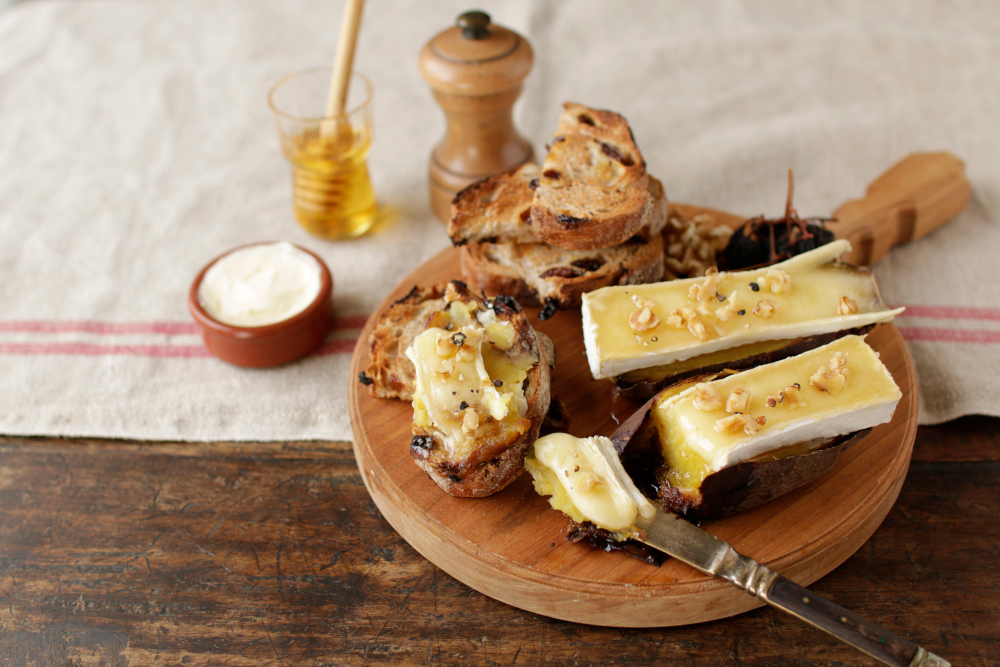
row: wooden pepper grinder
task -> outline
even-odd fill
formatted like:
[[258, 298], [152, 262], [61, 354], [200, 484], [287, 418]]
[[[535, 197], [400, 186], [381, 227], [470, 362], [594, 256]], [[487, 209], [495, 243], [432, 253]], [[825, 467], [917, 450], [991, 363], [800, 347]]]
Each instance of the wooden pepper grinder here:
[[514, 168], [533, 159], [533, 148], [517, 131], [513, 124], [512, 109], [521, 92], [523, 79], [528, 75], [533, 63], [533, 52], [529, 43], [520, 35], [506, 28], [491, 23], [489, 15], [480, 11], [470, 11], [459, 16], [455, 26], [438, 34], [425, 45], [419, 57], [420, 72], [433, 90], [434, 97], [445, 113], [447, 125], [445, 136], [432, 152], [429, 161], [431, 205], [435, 215], [444, 222], [449, 221], [451, 201], [458, 191], [470, 184], [495, 173]]

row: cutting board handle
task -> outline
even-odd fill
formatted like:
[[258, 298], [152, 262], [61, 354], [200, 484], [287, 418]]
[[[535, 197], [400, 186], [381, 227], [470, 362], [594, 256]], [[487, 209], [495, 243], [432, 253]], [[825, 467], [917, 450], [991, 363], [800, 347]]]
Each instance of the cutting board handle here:
[[868, 265], [876, 262], [886, 255], [892, 246], [919, 239], [959, 214], [966, 206], [970, 193], [970, 185], [964, 173], [964, 163], [952, 154], [946, 152], [910, 154], [876, 179], [869, 185], [863, 198], [849, 201], [840, 206], [832, 215], [839, 221], [830, 226], [837, 236], [851, 242], [853, 251], [841, 259], [853, 264]]

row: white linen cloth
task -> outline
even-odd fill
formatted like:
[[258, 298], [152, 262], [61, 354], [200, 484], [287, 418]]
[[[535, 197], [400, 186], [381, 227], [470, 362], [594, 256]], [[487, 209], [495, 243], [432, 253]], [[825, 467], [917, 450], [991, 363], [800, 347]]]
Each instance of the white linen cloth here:
[[[96, 436], [159, 440], [351, 439], [346, 397], [350, 354], [364, 319], [402, 276], [448, 244], [442, 226], [429, 213], [425, 161], [444, 128], [443, 117], [416, 67], [421, 46], [469, 6], [465, 3], [374, 0], [366, 7], [355, 66], [374, 80], [376, 140], [369, 160], [376, 191], [391, 220], [363, 239], [336, 243], [313, 238], [297, 227], [290, 209], [290, 179], [265, 99], [270, 85], [289, 72], [333, 61], [341, 4], [313, 0], [153, 0], [146, 2], [48, 0], [17, 5], [0, 15], [0, 430], [2, 434]], [[910, 152], [947, 150], [964, 159], [974, 191], [967, 212], [924, 240], [894, 251], [875, 268], [886, 301], [911, 308], [898, 322], [916, 358], [923, 424], [971, 413], [1000, 414], [1000, 299], [998, 273], [1000, 182], [1000, 14], [989, 4], [896, 1], [825, 4], [774, 2], [520, 2], [480, 2], [495, 20], [526, 35], [537, 55], [516, 113], [519, 129], [542, 151], [565, 99], [616, 110], [628, 117], [651, 172], [666, 184], [669, 198], [749, 215], [781, 213], [788, 167], [796, 172], [796, 206], [803, 215], [827, 215], [845, 200], [860, 197], [869, 181]], [[244, 243], [272, 238], [299, 243], [324, 257], [334, 274], [338, 327], [320, 353], [277, 369], [242, 370], [207, 356], [185, 307], [186, 292], [197, 270], [218, 253]]]

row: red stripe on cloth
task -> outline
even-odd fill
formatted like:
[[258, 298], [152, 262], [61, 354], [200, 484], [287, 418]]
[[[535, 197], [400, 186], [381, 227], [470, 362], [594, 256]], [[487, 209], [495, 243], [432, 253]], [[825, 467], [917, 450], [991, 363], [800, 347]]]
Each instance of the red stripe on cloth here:
[[906, 341], [954, 342], [965, 343], [1000, 343], [1000, 331], [978, 330], [944, 329], [913, 327], [899, 327], [900, 333]]
[[[168, 335], [197, 334], [198, 330], [194, 323], [161, 321], [139, 322], [112, 322], [89, 320], [67, 321], [53, 320], [21, 320], [19, 321], [0, 321], [0, 333], [85, 333], [103, 335], [126, 334], [164, 334]], [[335, 318], [333, 329], [338, 330], [362, 328], [368, 319], [368, 315], [359, 315]]]
[[100, 345], [81, 343], [0, 343], [0, 354], [13, 355], [30, 355], [53, 354], [93, 356], [105, 356], [124, 355], [158, 357], [183, 357], [194, 358], [211, 356], [206, 347], [194, 345], [175, 346], [167, 345]]
[[975, 320], [1000, 321], [1000, 308], [970, 307], [936, 306], [918, 305], [905, 305], [906, 311], [899, 316], [904, 318], [911, 317]]
[[334, 324], [334, 330], [350, 329], [359, 328], [363, 328], [368, 319], [368, 315], [355, 315], [357, 316], [336, 317]]
[[195, 323], [179, 322], [107, 322], [86, 320], [78, 321], [67, 321], [25, 320], [23, 321], [0, 321], [0, 332], [29, 333], [77, 333], [108, 334], [194, 334], [198, 332]]
[[334, 340], [326, 342], [319, 346], [312, 354], [323, 356], [333, 354], [353, 353], [357, 342], [357, 339], [349, 339], [345, 340]]

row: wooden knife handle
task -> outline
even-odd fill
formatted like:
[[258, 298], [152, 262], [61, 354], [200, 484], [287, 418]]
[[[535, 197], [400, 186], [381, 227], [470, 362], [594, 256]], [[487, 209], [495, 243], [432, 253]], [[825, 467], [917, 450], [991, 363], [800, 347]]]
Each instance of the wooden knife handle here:
[[950, 663], [907, 640], [847, 610], [780, 575], [776, 575], [774, 579], [766, 589], [758, 592], [758, 596], [769, 604], [798, 618], [858, 648], [881, 662], [898, 667], [947, 667]]
[[829, 227], [838, 236], [851, 242], [854, 250], [842, 259], [852, 264], [869, 265], [884, 257], [892, 246], [921, 238], [957, 215], [965, 208], [970, 194], [970, 185], [964, 173], [964, 163], [952, 154], [945, 152], [933, 153], [914, 153], [901, 160], [869, 185], [863, 198], [844, 203], [832, 214], [838, 221]]

